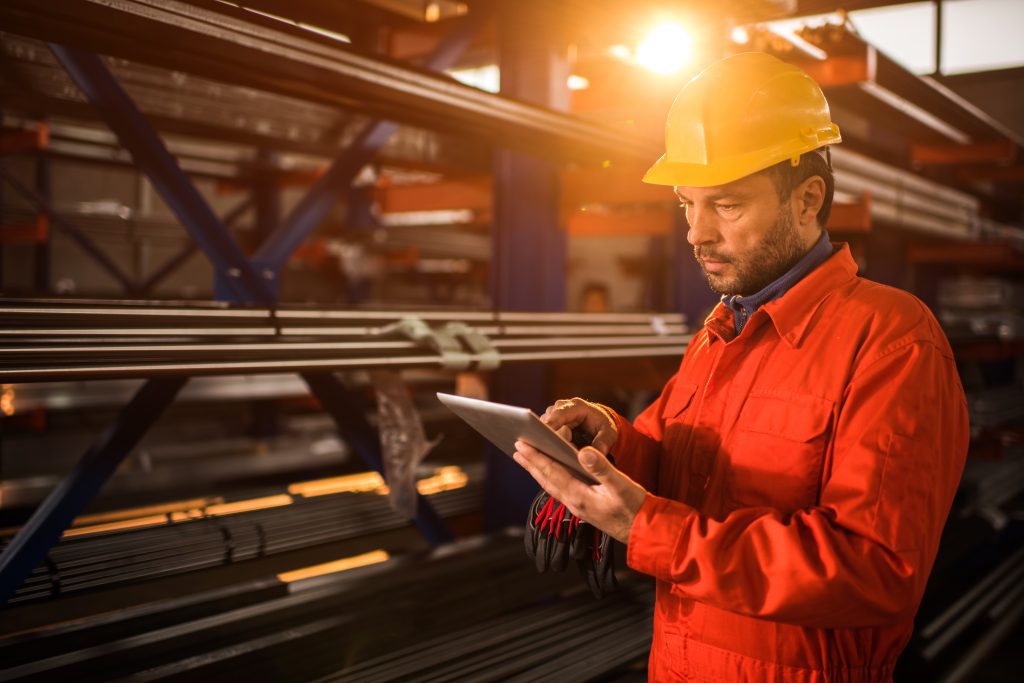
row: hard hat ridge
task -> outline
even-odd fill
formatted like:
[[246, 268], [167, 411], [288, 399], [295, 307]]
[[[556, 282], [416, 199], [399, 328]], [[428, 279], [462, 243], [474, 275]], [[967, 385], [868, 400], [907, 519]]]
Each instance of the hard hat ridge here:
[[831, 120], [828, 105], [818, 85], [801, 70], [768, 54], [750, 52], [737, 54], [712, 64], [684, 85], [671, 106], [666, 125], [666, 152], [644, 176], [644, 182], [667, 185], [706, 186], [725, 184], [787, 159], [798, 163], [800, 154], [841, 141], [838, 128]]

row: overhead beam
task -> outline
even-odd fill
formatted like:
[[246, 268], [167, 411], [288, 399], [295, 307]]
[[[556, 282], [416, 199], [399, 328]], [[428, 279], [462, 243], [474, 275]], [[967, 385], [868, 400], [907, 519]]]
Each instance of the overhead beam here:
[[27, 0], [8, 0], [0, 5], [0, 24], [12, 32], [316, 102], [325, 103], [383, 119], [475, 137], [486, 144], [510, 148], [560, 160], [601, 161], [608, 159], [648, 159], [656, 157], [662, 142], [655, 135], [646, 140], [561, 112], [478, 90], [427, 70], [359, 53], [345, 44], [276, 22], [272, 24], [223, 4], [214, 11], [175, 1], [127, 0], [115, 4], [99, 0], [55, 0], [44, 4]]
[[997, 140], [966, 145], [946, 144], [915, 145], [911, 146], [911, 159], [914, 164], [924, 166], [943, 166], [988, 163], [993, 163], [1005, 166], [1016, 161], [1018, 154], [1018, 146], [1009, 140]]

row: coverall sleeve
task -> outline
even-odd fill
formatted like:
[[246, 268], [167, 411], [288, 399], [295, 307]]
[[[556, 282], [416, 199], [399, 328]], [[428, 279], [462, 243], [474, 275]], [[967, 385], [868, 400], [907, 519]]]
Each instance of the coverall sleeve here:
[[633, 524], [627, 548], [630, 567], [672, 584], [671, 589], [692, 599], [741, 614], [812, 627], [858, 627], [885, 623], [912, 613], [920, 601], [965, 461], [969, 437], [966, 403], [950, 352], [929, 342], [912, 342], [886, 353], [854, 376], [837, 411], [831, 469], [816, 505], [787, 515], [767, 507], [738, 509], [721, 520], [710, 519], [683, 503], [648, 494]]

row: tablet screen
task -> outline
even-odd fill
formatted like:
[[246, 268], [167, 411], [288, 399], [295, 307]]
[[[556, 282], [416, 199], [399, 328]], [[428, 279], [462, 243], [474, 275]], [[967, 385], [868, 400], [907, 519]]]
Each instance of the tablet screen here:
[[537, 415], [527, 408], [513, 406], [437, 392], [438, 399], [473, 428], [510, 457], [515, 453], [515, 441], [522, 440], [566, 467], [580, 480], [591, 485], [598, 483], [579, 464], [576, 447], [545, 424]]

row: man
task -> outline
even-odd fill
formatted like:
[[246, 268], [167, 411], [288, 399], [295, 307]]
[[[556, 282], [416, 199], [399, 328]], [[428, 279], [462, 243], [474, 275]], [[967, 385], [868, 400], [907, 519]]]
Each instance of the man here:
[[521, 442], [515, 457], [552, 496], [577, 515], [627, 545], [628, 566], [658, 579], [649, 675], [652, 680], [747, 681], [888, 681], [907, 641], [966, 456], [968, 433], [966, 405], [949, 345], [931, 313], [913, 295], [859, 278], [847, 246], [832, 246], [824, 229], [834, 188], [826, 146], [841, 141], [821, 91], [805, 73], [768, 55], [744, 52], [712, 65], [684, 86], [669, 112], [665, 153], [643, 180], [675, 187], [689, 224], [688, 239], [711, 287], [723, 295], [657, 400], [631, 424], [602, 406], [577, 399], [558, 401], [543, 417], [552, 427], [582, 430], [594, 437], [579, 459], [600, 484], [586, 487], [555, 462]]

